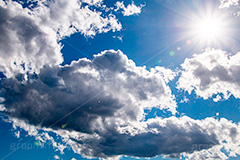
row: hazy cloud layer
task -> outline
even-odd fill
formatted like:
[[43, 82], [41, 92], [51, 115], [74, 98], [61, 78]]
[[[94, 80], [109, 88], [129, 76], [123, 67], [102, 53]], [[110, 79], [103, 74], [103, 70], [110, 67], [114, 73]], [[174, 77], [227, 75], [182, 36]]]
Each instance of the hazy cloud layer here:
[[197, 95], [206, 99], [210, 98], [214, 96], [218, 96], [213, 100], [218, 101], [222, 99], [228, 99], [231, 94], [236, 98], [240, 98], [240, 64], [240, 53], [233, 55], [227, 53], [221, 50], [208, 49], [204, 53], [200, 54], [195, 54], [192, 58], [186, 59], [182, 65], [181, 65], [183, 70], [180, 77], [178, 81], [178, 87], [187, 91], [190, 93], [194, 90]]

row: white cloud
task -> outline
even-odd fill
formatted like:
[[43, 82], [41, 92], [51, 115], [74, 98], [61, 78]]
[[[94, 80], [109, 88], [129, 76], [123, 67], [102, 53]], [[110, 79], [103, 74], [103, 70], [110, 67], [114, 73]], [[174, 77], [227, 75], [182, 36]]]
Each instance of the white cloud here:
[[235, 6], [239, 5], [239, 0], [219, 0], [220, 2], [220, 8], [229, 8], [231, 6]]
[[55, 160], [59, 160], [60, 158], [58, 155], [54, 155], [54, 158]]
[[193, 55], [193, 58], [187, 59], [184, 62], [181, 66], [183, 70], [180, 77], [178, 81], [178, 88], [184, 89], [190, 93], [194, 90], [198, 96], [203, 97], [203, 99], [207, 99], [212, 97], [215, 95], [218, 97], [213, 100], [217, 101], [221, 100], [220, 96], [223, 95], [222, 99], [228, 99], [232, 94], [236, 98], [240, 98], [240, 85], [239, 81], [240, 77], [239, 78], [240, 68], [240, 53], [233, 55], [228, 54], [228, 53], [221, 50], [208, 49], [203, 54], [197, 54]]
[[[60, 37], [69, 36], [74, 33], [79, 32], [87, 36], [93, 36], [98, 33], [102, 33], [110, 31], [110, 30], [115, 31], [119, 31], [122, 27], [120, 22], [116, 19], [115, 15], [111, 14], [111, 13], [106, 16], [105, 17], [101, 11], [93, 11], [87, 6], [83, 7], [81, 2], [77, 0], [65, 0], [61, 1], [47, 1], [39, 2], [39, 7], [34, 8], [34, 14], [41, 18], [41, 22], [46, 25], [51, 26], [54, 30], [58, 31]], [[101, 4], [100, 1], [91, 1], [84, 1], [92, 5], [95, 4]], [[101, 5], [97, 5], [97, 6], [101, 7]]]
[[101, 8], [102, 1], [98, 0], [88, 0], [84, 1], [87, 5], [83, 6], [81, 1], [76, 0], [50, 1], [42, 0], [44, 1], [36, 1], [38, 5], [29, 7], [30, 9], [26, 8], [22, 9], [21, 0], [19, 3], [10, 1], [2, 2], [0, 4], [0, 10], [1, 14], [0, 18], [1, 22], [0, 27], [0, 69], [8, 78], [19, 73], [36, 72], [37, 74], [44, 65], [55, 65], [60, 64], [64, 61], [60, 51], [62, 47], [59, 41], [66, 36], [69, 36], [75, 33], [79, 32], [86, 36], [94, 36], [98, 33], [104, 33], [112, 30], [113, 32], [121, 30], [122, 27], [120, 22], [116, 18], [116, 16], [110, 13], [104, 15], [101, 11], [91, 10], [89, 5], [94, 5], [98, 8]]
[[0, 104], [0, 112], [7, 110], [6, 109], [4, 105]]
[[119, 41], [123, 42], [123, 35], [121, 36], [113, 36], [114, 39], [118, 39]]
[[15, 134], [16, 137], [19, 138], [20, 138], [20, 131], [16, 131]]
[[216, 102], [220, 101], [221, 100], [221, 96], [219, 95], [217, 95], [214, 99], [213, 97], [213, 101]]
[[189, 100], [185, 95], [184, 98], [179, 102], [181, 103], [185, 103], [189, 102]]
[[104, 1], [102, 0], [83, 0], [81, 1], [90, 5], [102, 5], [100, 4]]
[[212, 131], [215, 130], [214, 132], [218, 137], [218, 139], [221, 143], [207, 150], [203, 150], [189, 154], [186, 156], [190, 159], [197, 159], [202, 160], [209, 159], [207, 160], [214, 159], [229, 159], [229, 157], [235, 157], [238, 155], [240, 155], [240, 143], [239, 139], [240, 135], [240, 124], [235, 124], [230, 121], [227, 120], [223, 118], [221, 119], [220, 120], [218, 125], [215, 121], [205, 126], [209, 128], [210, 130], [210, 127]]
[[124, 3], [119, 1], [117, 1], [115, 5], [117, 6], [117, 9], [114, 10], [116, 11], [120, 9], [124, 10], [122, 12], [124, 16], [128, 16], [136, 14], [140, 14], [142, 12], [142, 8], [145, 6], [141, 4], [140, 6], [136, 6], [133, 1], [132, 4], [127, 5], [127, 7], [125, 7]]
[[0, 29], [0, 70], [4, 72], [7, 77], [13, 76], [14, 74], [21, 73], [25, 73], [31, 70], [32, 72], [37, 71], [45, 64], [52, 65], [58, 64], [62, 62], [62, 57], [60, 52], [61, 46], [57, 43], [56, 38], [56, 33], [52, 30], [46, 29], [39, 23], [39, 19], [37, 19], [30, 15], [29, 14], [30, 11], [27, 9], [23, 9], [20, 4], [9, 1], [7, 5], [0, 5], [0, 22], [1, 20]]

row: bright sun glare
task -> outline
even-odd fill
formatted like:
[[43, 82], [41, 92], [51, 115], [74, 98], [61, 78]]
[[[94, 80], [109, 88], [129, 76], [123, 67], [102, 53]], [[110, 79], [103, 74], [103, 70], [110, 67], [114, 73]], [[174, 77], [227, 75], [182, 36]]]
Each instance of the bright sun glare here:
[[226, 33], [226, 31], [224, 21], [223, 21], [218, 17], [206, 17], [202, 19], [199, 19], [196, 23], [194, 27], [195, 36], [197, 37], [199, 41], [206, 43], [214, 43], [222, 39]]
[[193, 24], [192, 25], [192, 32], [191, 34], [195, 41], [203, 45], [206, 44], [210, 45], [211, 44], [221, 44], [226, 42], [226, 38], [229, 37], [229, 30], [228, 28], [229, 24], [229, 20], [227, 20], [225, 16], [216, 14], [217, 15], [213, 14], [211, 15], [209, 14], [208, 14], [204, 16], [202, 14], [201, 18], [197, 18], [195, 19]]
[[217, 37], [221, 36], [222, 32], [224, 32], [223, 25], [219, 20], [210, 18], [209, 19], [205, 19], [199, 22], [196, 27], [196, 31], [198, 35], [198, 36], [203, 37], [201, 38], [208, 40], [206, 39], [210, 39], [219, 38]]

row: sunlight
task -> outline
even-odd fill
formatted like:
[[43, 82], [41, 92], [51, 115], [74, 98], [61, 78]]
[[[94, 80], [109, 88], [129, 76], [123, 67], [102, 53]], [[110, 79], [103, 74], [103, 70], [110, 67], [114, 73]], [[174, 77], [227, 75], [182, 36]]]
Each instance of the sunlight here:
[[206, 19], [202, 21], [201, 20], [199, 24], [197, 24], [196, 31], [198, 35], [199, 33], [199, 37], [200, 36], [204, 39], [209, 39], [218, 38], [216, 37], [221, 36], [222, 32], [224, 32], [223, 25], [219, 20], [215, 19]]
[[193, 33], [199, 41], [203, 42], [212, 43], [216, 42], [223, 39], [221, 38], [224, 38], [224, 34], [225, 36], [227, 31], [226, 27], [228, 25], [220, 18], [222, 17], [211, 16], [209, 17], [205, 17], [196, 21], [193, 27]]
[[[199, 47], [205, 48], [208, 47], [221, 47], [221, 48], [226, 45], [231, 43], [233, 39], [233, 31], [232, 29], [233, 25], [232, 20], [226, 12], [221, 12], [218, 10], [214, 10], [211, 8], [207, 8], [209, 9], [205, 9], [199, 10], [198, 14], [194, 14], [191, 18], [191, 22], [189, 22], [189, 33], [187, 34], [189, 38], [187, 39], [191, 39], [193, 44]], [[189, 15], [191, 15], [190, 12]]]

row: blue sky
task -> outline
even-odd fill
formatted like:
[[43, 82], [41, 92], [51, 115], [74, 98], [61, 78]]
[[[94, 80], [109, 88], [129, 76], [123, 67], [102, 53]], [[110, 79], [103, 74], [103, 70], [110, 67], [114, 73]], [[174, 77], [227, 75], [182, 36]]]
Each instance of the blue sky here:
[[0, 70], [1, 74], [0, 107], [1, 116], [0, 123], [1, 150], [0, 159], [47, 159], [51, 160], [58, 159], [70, 160], [81, 159], [171, 159], [240, 159], [240, 92], [240, 64], [239, 28], [240, 22], [240, 2], [233, 0], [189, 0], [179, 1], [175, 0], [129, 1], [82, 0], [42, 1], [32, 0], [0, 0], [0, 7], [0, 53]]

